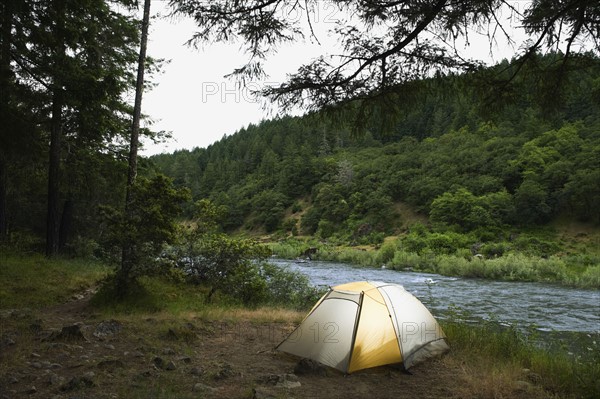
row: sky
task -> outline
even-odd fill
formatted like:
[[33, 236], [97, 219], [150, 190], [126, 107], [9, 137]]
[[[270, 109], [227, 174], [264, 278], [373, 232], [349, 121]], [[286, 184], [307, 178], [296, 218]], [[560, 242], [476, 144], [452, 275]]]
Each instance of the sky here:
[[[215, 44], [198, 50], [185, 45], [196, 29], [193, 21], [185, 19], [153, 18], [149, 34], [148, 56], [170, 60], [154, 80], [157, 85], [151, 91], [144, 93], [142, 109], [144, 114], [149, 115], [154, 121], [152, 129], [156, 131], [169, 131], [174, 138], [165, 143], [155, 144], [145, 140], [143, 154], [147, 155], [197, 147], [205, 147], [221, 139], [225, 134], [230, 135], [251, 123], [255, 124], [276, 114], [274, 109], [265, 110], [264, 103], [252, 95], [248, 89], [236, 87], [236, 82], [223, 76], [245, 63], [247, 57], [241, 50], [239, 44]], [[268, 61], [265, 68], [269, 75], [266, 80], [247, 83], [249, 88], [259, 88], [268, 83], [282, 82], [286, 72], [293, 72], [304, 62], [322, 53], [323, 47], [308, 41], [283, 48]], [[152, 1], [152, 16], [167, 15], [164, 2]], [[326, 44], [326, 31], [319, 40]]]
[[[242, 65], [248, 58], [242, 51], [240, 44], [216, 44], [197, 49], [186, 46], [186, 42], [193, 34], [196, 27], [192, 20], [163, 18], [167, 14], [166, 1], [152, 1], [152, 20], [149, 34], [148, 55], [170, 61], [154, 79], [157, 86], [144, 94], [142, 109], [154, 122], [151, 128], [155, 131], [170, 131], [173, 137], [166, 142], [155, 144], [147, 140], [143, 142], [142, 154], [148, 155], [198, 147], [205, 147], [247, 126], [275, 116], [277, 110], [271, 106], [265, 109], [263, 101], [252, 96], [249, 90], [237, 87], [234, 81], [223, 76]], [[300, 65], [319, 55], [335, 51], [335, 41], [326, 33], [335, 23], [339, 13], [330, 2], [322, 1], [312, 20], [315, 31], [320, 43], [307, 39], [284, 47], [268, 59], [265, 68], [269, 76], [265, 81], [249, 82], [250, 87], [259, 88], [268, 83], [284, 81], [286, 74], [295, 72]], [[471, 44], [467, 50], [476, 58], [496, 62], [513, 53], [515, 48], [494, 48], [491, 55], [487, 39], [473, 35]], [[297, 13], [289, 14], [289, 18], [307, 18]], [[522, 8], [525, 2], [518, 0], [514, 4]]]

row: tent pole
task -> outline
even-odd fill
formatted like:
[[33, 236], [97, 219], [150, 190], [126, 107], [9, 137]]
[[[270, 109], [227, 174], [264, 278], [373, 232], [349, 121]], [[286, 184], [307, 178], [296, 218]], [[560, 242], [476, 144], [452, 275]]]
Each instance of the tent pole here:
[[356, 317], [354, 325], [353, 332], [350, 349], [350, 353], [348, 363], [348, 365], [346, 369], [346, 374], [349, 374], [349, 369], [351, 364], [356, 338], [358, 325], [360, 320], [360, 316], [362, 312], [362, 306], [364, 294], [364, 291], [361, 291], [358, 305]]

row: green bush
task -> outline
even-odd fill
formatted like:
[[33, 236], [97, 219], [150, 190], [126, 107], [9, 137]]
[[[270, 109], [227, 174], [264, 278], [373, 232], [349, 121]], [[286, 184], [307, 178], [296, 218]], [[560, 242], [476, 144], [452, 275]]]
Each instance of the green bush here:
[[290, 271], [269, 263], [262, 263], [259, 270], [261, 278], [265, 281], [265, 295], [263, 301], [269, 304], [302, 310], [309, 308], [325, 293], [311, 285], [307, 276], [297, 272]]
[[378, 251], [376, 257], [376, 262], [383, 265], [389, 263], [394, 257], [395, 253], [397, 249], [397, 242], [385, 242]]

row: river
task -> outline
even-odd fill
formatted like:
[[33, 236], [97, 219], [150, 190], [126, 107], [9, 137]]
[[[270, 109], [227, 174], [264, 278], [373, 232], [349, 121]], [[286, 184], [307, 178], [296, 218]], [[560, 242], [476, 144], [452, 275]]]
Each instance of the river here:
[[488, 280], [450, 277], [434, 274], [359, 267], [333, 262], [310, 261], [303, 263], [285, 260], [273, 259], [271, 262], [287, 269], [306, 274], [312, 284], [322, 286], [334, 286], [346, 282], [367, 280], [397, 283], [402, 285], [425, 304], [437, 318], [456, 317], [457, 308], [466, 322], [477, 322], [483, 320], [493, 320], [503, 325], [510, 325], [525, 331], [533, 329], [543, 332], [571, 332], [600, 334], [600, 291], [579, 289], [539, 283], [488, 281]]

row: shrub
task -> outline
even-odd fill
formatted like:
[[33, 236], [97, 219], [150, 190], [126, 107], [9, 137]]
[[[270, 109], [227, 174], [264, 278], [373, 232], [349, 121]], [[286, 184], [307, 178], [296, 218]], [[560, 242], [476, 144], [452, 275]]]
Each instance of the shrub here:
[[290, 271], [269, 263], [262, 263], [260, 266], [260, 275], [265, 282], [266, 294], [264, 301], [272, 305], [283, 306], [298, 309], [303, 309], [310, 308], [324, 292], [311, 285], [307, 276], [297, 272]]
[[382, 246], [378, 251], [376, 257], [376, 262], [379, 264], [386, 264], [390, 262], [394, 257], [395, 253], [397, 249], [397, 245], [396, 242], [390, 242], [385, 242]]

